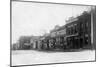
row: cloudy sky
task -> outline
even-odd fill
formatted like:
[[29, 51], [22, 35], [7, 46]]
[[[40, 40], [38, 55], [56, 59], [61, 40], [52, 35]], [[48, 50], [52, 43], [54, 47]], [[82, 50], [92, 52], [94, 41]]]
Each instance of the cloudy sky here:
[[22, 36], [26, 36], [37, 35], [35, 36], [43, 35], [45, 33], [49, 33], [49, 31], [53, 29], [55, 25], [57, 25], [61, 26], [65, 24], [66, 22], [64, 21], [68, 19], [68, 18], [73, 16], [74, 17], [78, 16], [79, 15], [84, 11], [86, 11], [90, 9], [90, 6], [84, 6], [70, 5], [66, 5], [52, 4], [42, 3], [38, 3], [24, 2], [12, 1], [12, 43], [15, 43], [21, 35]]

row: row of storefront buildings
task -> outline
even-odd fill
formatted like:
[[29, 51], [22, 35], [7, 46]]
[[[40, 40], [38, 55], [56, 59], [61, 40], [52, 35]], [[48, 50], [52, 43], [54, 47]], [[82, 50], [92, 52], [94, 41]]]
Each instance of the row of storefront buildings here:
[[66, 24], [62, 26], [59, 27], [58, 25], [55, 29], [51, 30], [49, 34], [43, 36], [38, 39], [37, 39], [32, 42], [33, 46], [33, 49], [44, 50], [55, 49], [53, 50], [57, 49], [61, 49], [65, 50], [70, 49], [81, 49], [79, 48], [86, 49], [93, 49], [95, 48], [95, 44], [93, 44], [93, 34], [92, 36], [93, 31], [92, 26], [93, 28], [92, 24], [93, 26], [93, 21], [91, 20], [93, 20], [91, 16], [93, 15], [90, 13], [84, 12], [83, 14], [75, 18], [69, 19], [71, 20], [66, 21]]
[[95, 49], [95, 36], [94, 38], [95, 34], [95, 26], [92, 25], [95, 25], [95, 14], [90, 12], [88, 13], [89, 12], [84, 12], [83, 14], [75, 18], [71, 18], [71, 19], [66, 21], [65, 20], [66, 24], [62, 26], [57, 26], [47, 34], [42, 36], [32, 37], [30, 38], [21, 45], [21, 42], [17, 43], [17, 45], [16, 49], [20, 49], [18, 48], [22, 49], [23, 47], [26, 48], [30, 49], [43, 50], [52, 50], [59, 49], [63, 50], [72, 49]]

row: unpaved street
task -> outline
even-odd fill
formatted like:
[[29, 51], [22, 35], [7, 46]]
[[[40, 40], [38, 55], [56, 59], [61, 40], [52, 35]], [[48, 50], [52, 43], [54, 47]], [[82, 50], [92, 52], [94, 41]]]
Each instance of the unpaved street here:
[[25, 65], [34, 64], [38, 64], [53, 63], [68, 62], [83, 61], [90, 61], [95, 59], [95, 51], [91, 50], [93, 51], [88, 50], [79, 52], [41, 52], [33, 50], [24, 50], [26, 51], [22, 50], [18, 50], [20, 51], [12, 51], [12, 65], [15, 65], [13, 66], [18, 65]]

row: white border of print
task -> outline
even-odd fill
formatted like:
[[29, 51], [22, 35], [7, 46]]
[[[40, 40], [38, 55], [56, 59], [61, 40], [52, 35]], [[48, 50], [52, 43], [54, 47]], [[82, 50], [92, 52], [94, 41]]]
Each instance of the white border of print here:
[[[9, 67], [10, 63], [10, 0], [1, 0], [0, 3], [0, 9], [1, 7], [0, 14], [0, 19], [1, 17], [0, 22], [1, 20], [0, 29], [1, 33], [0, 34], [0, 46], [1, 44], [0, 51], [0, 67]], [[100, 22], [99, 24], [100, 19], [99, 21], [99, 17], [100, 13], [99, 15], [100, 9], [98, 9], [100, 5], [99, 0], [36, 0], [34, 1], [48, 2], [60, 3], [64, 3], [79, 4], [85, 4], [92, 5], [96, 5], [96, 12], [97, 10], [96, 15], [96, 20], [97, 18], [96, 25], [96, 30], [97, 28], [96, 34], [97, 32], [96, 36], [98, 36], [96, 40], [96, 44], [97, 46], [96, 51], [97, 55], [96, 58], [97, 56], [97, 61], [95, 62], [78, 63], [68, 64], [59, 64], [51, 65], [47, 65], [35, 66], [38, 67], [67, 67], [65, 66], [72, 67], [76, 67], [74, 66], [81, 67], [79, 66], [84, 67], [84, 66], [99, 67], [100, 66], [99, 61], [100, 63], [100, 59], [99, 56], [100, 58], [99, 54], [100, 56], [99, 50], [100, 52], [99, 46], [100, 48], [99, 35], [100, 37], [99, 33], [100, 35], [99, 29], [100, 25], [99, 27]], [[34, 0], [26, 0], [28, 1], [32, 1]], [[29, 67], [34, 67], [32, 66], [26, 66]]]

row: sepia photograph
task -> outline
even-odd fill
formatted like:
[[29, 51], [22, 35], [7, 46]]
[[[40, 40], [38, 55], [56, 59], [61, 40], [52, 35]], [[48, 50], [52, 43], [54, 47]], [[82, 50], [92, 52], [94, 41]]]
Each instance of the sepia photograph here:
[[11, 15], [11, 40], [10, 48], [11, 54], [10, 62], [11, 60], [11, 66], [28, 66], [33, 65], [31, 66], [38, 65], [55, 64], [68, 63], [91, 62], [95, 62], [96, 60], [96, 5], [92, 5], [76, 4], [59, 3], [45, 2], [31, 1], [15, 0], [11, 0], [10, 9]]

